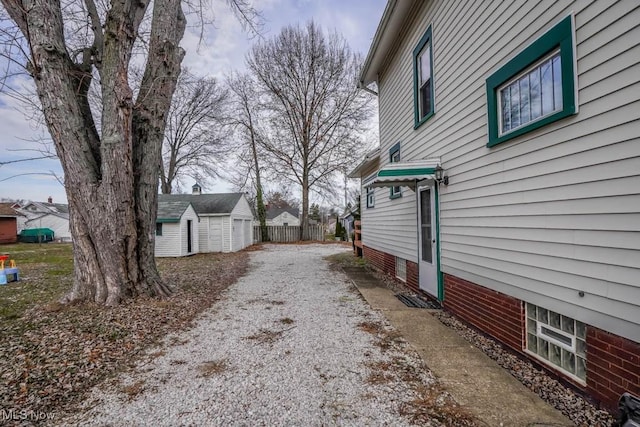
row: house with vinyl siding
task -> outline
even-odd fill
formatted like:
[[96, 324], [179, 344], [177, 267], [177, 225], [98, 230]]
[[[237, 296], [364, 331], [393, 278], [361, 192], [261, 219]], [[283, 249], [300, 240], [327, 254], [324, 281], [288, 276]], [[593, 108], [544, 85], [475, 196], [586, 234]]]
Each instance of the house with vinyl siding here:
[[197, 227], [198, 241], [198, 252], [235, 252], [253, 244], [253, 223], [254, 217], [248, 199], [244, 193], [231, 193], [201, 194], [199, 185], [195, 184], [193, 194], [177, 194], [159, 195], [159, 207], [163, 202], [173, 201], [190, 202], [198, 218]]
[[389, 0], [361, 72], [361, 87], [378, 95], [380, 147], [367, 155], [350, 175], [362, 179], [362, 251], [373, 265], [400, 280], [410, 288], [440, 302], [445, 309], [590, 395], [601, 406], [613, 411], [623, 391], [640, 395], [640, 24], [640, 4], [632, 1], [561, 1], [466, 2]]
[[[298, 209], [289, 207], [287, 208], [279, 208], [271, 206], [268, 206], [266, 212], [266, 224], [276, 226], [299, 226], [300, 224]], [[256, 224], [259, 225], [259, 222]]]

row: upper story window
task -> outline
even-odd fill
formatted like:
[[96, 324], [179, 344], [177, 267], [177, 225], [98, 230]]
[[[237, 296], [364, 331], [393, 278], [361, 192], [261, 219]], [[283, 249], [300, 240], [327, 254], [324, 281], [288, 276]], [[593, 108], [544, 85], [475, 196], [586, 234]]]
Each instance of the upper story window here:
[[573, 17], [568, 16], [490, 76], [486, 82], [488, 109], [489, 140], [487, 146], [492, 146], [516, 137], [578, 112], [575, 82], [574, 40]]
[[373, 187], [367, 187], [366, 190], [366, 207], [369, 208], [373, 208], [375, 205], [375, 191]]
[[434, 113], [433, 68], [431, 27], [429, 27], [413, 51], [414, 77], [414, 109], [415, 121], [414, 128], [416, 128], [429, 119]]
[[[396, 143], [389, 151], [390, 163], [400, 162], [400, 143]], [[399, 186], [395, 186], [390, 188], [390, 198], [397, 198], [402, 196], [401, 187]]]

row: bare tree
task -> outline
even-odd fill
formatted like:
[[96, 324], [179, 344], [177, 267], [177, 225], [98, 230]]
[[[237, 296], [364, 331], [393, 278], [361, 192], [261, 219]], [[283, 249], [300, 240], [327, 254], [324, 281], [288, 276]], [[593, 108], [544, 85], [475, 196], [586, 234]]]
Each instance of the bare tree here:
[[253, 175], [255, 188], [257, 213], [260, 225], [262, 242], [269, 240], [266, 222], [266, 211], [263, 198], [263, 188], [261, 175], [260, 152], [260, 143], [261, 137], [258, 124], [260, 117], [260, 106], [255, 93], [252, 89], [256, 83], [249, 74], [235, 74], [227, 78], [227, 84], [233, 93], [234, 113], [229, 122], [238, 129], [244, 147], [243, 156], [247, 161], [243, 169], [246, 177]]
[[[166, 296], [172, 291], [160, 278], [154, 259], [155, 223], [161, 150], [167, 115], [185, 51], [178, 46], [185, 30], [186, 22], [181, 0], [154, 0], [152, 9], [148, 0], [99, 2], [88, 0], [83, 2], [44, 0], [1, 0], [10, 18], [18, 26], [15, 35], [17, 49], [24, 54], [27, 70], [33, 79], [45, 119], [65, 175], [64, 183], [70, 210], [70, 224], [74, 248], [74, 285], [65, 301], [86, 300], [108, 305], [117, 305], [122, 299], [139, 295]], [[135, 96], [129, 81], [129, 68], [132, 63], [133, 51], [145, 15], [149, 17], [149, 32], [145, 42], [147, 52], [141, 84]], [[100, 86], [101, 104], [98, 114], [102, 119], [98, 127], [87, 95], [93, 84]], [[229, 0], [234, 7], [248, 5], [244, 0]], [[1, 26], [8, 28], [11, 23], [4, 21]]]
[[228, 132], [225, 120], [228, 96], [228, 91], [219, 85], [214, 78], [197, 77], [184, 70], [179, 78], [168, 115], [163, 144], [160, 177], [162, 194], [170, 194], [175, 184], [189, 176], [200, 183], [218, 175], [218, 168], [227, 148], [225, 144]]
[[335, 33], [326, 37], [317, 25], [310, 21], [305, 28], [287, 26], [274, 38], [255, 44], [248, 55], [247, 62], [269, 101], [268, 106], [271, 113], [271, 133], [264, 143], [282, 177], [300, 185], [302, 194], [302, 218], [301, 237], [305, 240], [309, 239], [308, 226], [309, 196], [310, 189], [330, 191], [332, 176], [354, 160], [360, 151], [362, 132], [372, 111], [370, 96], [357, 89], [357, 79], [361, 64], [360, 58], [352, 53], [345, 40]]
[[285, 208], [299, 208], [299, 202], [293, 194], [290, 188], [285, 187], [278, 190], [273, 190], [266, 192], [265, 197], [269, 206], [282, 209]]

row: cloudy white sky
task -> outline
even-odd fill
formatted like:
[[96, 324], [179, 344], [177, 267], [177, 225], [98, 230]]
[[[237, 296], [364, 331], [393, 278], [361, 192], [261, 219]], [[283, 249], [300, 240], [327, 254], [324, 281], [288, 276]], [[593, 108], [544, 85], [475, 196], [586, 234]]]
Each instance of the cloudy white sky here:
[[[265, 21], [263, 36], [268, 38], [278, 33], [283, 26], [303, 24], [312, 19], [328, 31], [337, 31], [343, 35], [353, 50], [366, 55], [387, 0], [261, 0], [253, 2], [261, 9]], [[183, 65], [196, 74], [222, 77], [231, 71], [244, 69], [244, 57], [251, 45], [252, 41], [225, 5], [224, 0], [213, 0], [214, 25], [207, 28], [204, 43], [199, 44], [200, 34], [198, 27], [189, 29], [181, 44], [187, 52]], [[45, 201], [49, 195], [57, 202], [67, 202], [64, 189], [54, 176], [44, 174], [52, 173], [62, 176], [61, 168], [57, 159], [16, 163], [0, 166], [0, 198], [25, 199]], [[25, 117], [25, 112], [16, 108], [16, 101], [0, 92], [0, 162], [29, 156], [33, 153], [14, 150], [34, 147], [32, 140], [43, 134], [43, 130]], [[206, 192], [229, 191], [231, 186], [219, 181], [214, 187]]]

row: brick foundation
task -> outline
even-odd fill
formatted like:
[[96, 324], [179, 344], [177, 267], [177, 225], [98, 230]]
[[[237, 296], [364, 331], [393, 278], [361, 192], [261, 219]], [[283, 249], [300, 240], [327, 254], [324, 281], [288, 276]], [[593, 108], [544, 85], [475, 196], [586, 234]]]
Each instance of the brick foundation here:
[[506, 295], [453, 276], [445, 274], [444, 279], [445, 295], [444, 308], [475, 327], [500, 341], [517, 352], [522, 352], [524, 336], [524, 309], [521, 301]]
[[365, 246], [363, 246], [363, 255], [374, 268], [389, 276], [403, 286], [406, 286], [410, 290], [417, 293], [422, 293], [419, 289], [418, 274], [418, 266], [416, 263], [406, 260], [406, 282], [403, 282], [397, 279], [395, 270], [396, 264], [396, 256]]
[[[587, 324], [587, 383], [586, 387], [568, 376], [550, 366], [530, 357], [524, 350], [525, 338], [525, 315], [523, 301], [448, 274], [444, 274], [445, 299], [443, 303], [445, 309], [479, 330], [491, 336], [515, 352], [529, 359], [566, 383], [571, 384], [590, 398], [601, 408], [616, 414], [619, 396], [626, 391], [640, 397], [640, 344], [591, 326]], [[369, 260], [372, 266], [395, 279], [395, 256], [364, 246], [364, 257]], [[419, 293], [419, 270], [417, 264], [407, 260], [407, 281], [403, 284], [412, 291]]]
[[[640, 344], [587, 325], [587, 386], [580, 385], [575, 380], [550, 366], [537, 360], [532, 361], [586, 394], [600, 407], [613, 413], [617, 413], [618, 399], [624, 391], [640, 396]], [[525, 318], [522, 301], [450, 275], [444, 275], [445, 291], [444, 307], [451, 312], [471, 325], [493, 337], [521, 355], [529, 357], [524, 351]]]
[[617, 403], [621, 393], [628, 392], [640, 397], [640, 344], [612, 334], [589, 325], [587, 331], [587, 393], [594, 397], [601, 407], [610, 411], [617, 411]]

